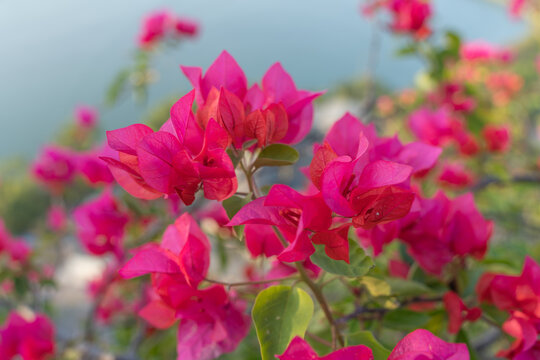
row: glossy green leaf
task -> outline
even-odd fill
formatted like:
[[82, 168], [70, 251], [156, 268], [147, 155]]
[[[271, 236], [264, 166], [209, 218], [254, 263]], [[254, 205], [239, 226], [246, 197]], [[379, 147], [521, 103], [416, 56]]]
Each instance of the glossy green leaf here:
[[390, 356], [391, 351], [387, 349], [378, 342], [370, 331], [359, 331], [350, 335], [348, 339], [349, 341], [349, 345], [364, 345], [368, 347], [372, 350], [373, 354], [374, 360], [385, 360]]
[[257, 168], [265, 166], [280, 166], [291, 165], [295, 163], [299, 158], [299, 154], [297, 150], [290, 146], [283, 144], [271, 144], [262, 150], [254, 164]]
[[232, 217], [245, 205], [251, 201], [251, 194], [246, 195], [248, 196], [243, 197], [237, 196], [233, 196], [223, 201], [222, 204], [230, 220]]
[[275, 359], [275, 355], [279, 355], [284, 352], [293, 337], [298, 336], [303, 337], [313, 314], [314, 308], [313, 302], [311, 298], [306, 292], [299, 288], [294, 288], [287, 286], [280, 285], [270, 287], [260, 292], [256, 298], [252, 312], [252, 316], [255, 326], [261, 350], [262, 359], [265, 360]]
[[383, 322], [383, 326], [387, 328], [404, 331], [408, 331], [413, 330], [419, 328], [423, 328], [430, 318], [428, 314], [405, 309], [394, 309], [396, 310], [389, 311], [384, 315]]
[[419, 282], [404, 279], [392, 278], [386, 278], [385, 280], [390, 286], [391, 291], [391, 295], [396, 296], [416, 296], [433, 294], [433, 290], [423, 284]]
[[350, 241], [349, 256], [349, 264], [342, 260], [335, 260], [329, 257], [325, 252], [324, 245], [315, 245], [316, 251], [310, 258], [313, 262], [324, 270], [330, 273], [350, 277], [360, 277], [366, 275], [374, 265], [372, 259], [366, 255], [363, 249], [359, 247], [355, 241]]

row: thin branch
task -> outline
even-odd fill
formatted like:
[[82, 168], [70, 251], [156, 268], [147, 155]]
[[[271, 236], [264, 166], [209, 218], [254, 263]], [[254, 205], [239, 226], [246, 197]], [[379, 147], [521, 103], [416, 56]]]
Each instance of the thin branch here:
[[[337, 323], [345, 323], [349, 321], [357, 318], [365, 314], [370, 314], [383, 315], [387, 312], [393, 310], [388, 308], [368, 308], [363, 306], [359, 306], [351, 313], [343, 316], [337, 319]], [[401, 302], [398, 307], [403, 307], [411, 304], [429, 302], [437, 302], [442, 301], [442, 297], [435, 297], [431, 298], [415, 298]]]
[[218, 284], [225, 286], [229, 288], [235, 287], [238, 286], [246, 286], [264, 284], [275, 282], [279, 282], [289, 280], [296, 280], [299, 278], [295, 275], [291, 276], [290, 276], [272, 279], [260, 280], [256, 281], [234, 282], [230, 283], [206, 278], [204, 280], [211, 283]]
[[332, 344], [326, 340], [308, 331], [306, 331], [306, 335], [316, 341], [328, 347], [332, 347]]
[[471, 187], [471, 191], [475, 192], [480, 191], [486, 188], [490, 185], [496, 185], [500, 186], [518, 183], [540, 184], [540, 174], [524, 174], [520, 175], [516, 175], [508, 179], [502, 179], [498, 177], [492, 176], [487, 176], [479, 180], [476, 184]]

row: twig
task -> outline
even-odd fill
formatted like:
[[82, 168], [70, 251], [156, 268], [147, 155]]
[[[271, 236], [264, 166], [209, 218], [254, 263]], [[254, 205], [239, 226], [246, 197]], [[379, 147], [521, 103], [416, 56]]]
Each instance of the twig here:
[[[393, 310], [388, 308], [368, 308], [363, 306], [359, 306], [351, 313], [343, 316], [337, 319], [337, 323], [345, 323], [351, 320], [355, 319], [364, 314], [372, 314], [383, 315], [387, 312]], [[416, 303], [431, 302], [437, 302], [442, 301], [442, 297], [434, 297], [432, 298], [415, 298], [401, 302], [398, 307], [403, 307], [412, 304]]]
[[328, 347], [332, 347], [332, 344], [326, 340], [308, 331], [306, 331], [306, 335], [316, 341]]
[[260, 280], [256, 281], [234, 282], [230, 283], [206, 278], [204, 280], [211, 283], [223, 285], [229, 288], [235, 287], [238, 286], [246, 286], [264, 284], [275, 282], [279, 282], [289, 280], [295, 280], [299, 278], [295, 275], [291, 276], [290, 276], [272, 279]]
[[471, 191], [476, 192], [482, 190], [486, 188], [490, 185], [498, 185], [500, 186], [515, 183], [528, 183], [532, 184], [536, 183], [540, 184], [540, 174], [524, 174], [522, 175], [516, 175], [508, 179], [502, 179], [498, 177], [492, 176], [487, 176], [478, 181], [476, 184], [471, 187]]

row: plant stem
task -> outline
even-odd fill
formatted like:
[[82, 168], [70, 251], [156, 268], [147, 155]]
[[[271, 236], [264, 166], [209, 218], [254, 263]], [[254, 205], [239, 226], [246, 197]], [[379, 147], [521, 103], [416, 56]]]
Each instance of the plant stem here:
[[315, 297], [319, 303], [331, 327], [333, 339], [332, 350], [336, 350], [335, 338], [342, 348], [344, 344], [343, 337], [340, 332], [337, 326], [333, 316], [330, 310], [327, 302], [322, 291], [309, 277], [307, 273], [301, 263], [297, 262], [295, 264], [298, 271], [302, 279], [308, 286], [312, 291]]
[[204, 280], [211, 283], [223, 285], [228, 287], [229, 288], [237, 286], [248, 286], [252, 285], [265, 284], [275, 282], [279, 282], [289, 280], [293, 280], [297, 279], [297, 276], [286, 276], [288, 277], [283, 277], [279, 278], [263, 280], [255, 281], [235, 282], [231, 283], [205, 278]]

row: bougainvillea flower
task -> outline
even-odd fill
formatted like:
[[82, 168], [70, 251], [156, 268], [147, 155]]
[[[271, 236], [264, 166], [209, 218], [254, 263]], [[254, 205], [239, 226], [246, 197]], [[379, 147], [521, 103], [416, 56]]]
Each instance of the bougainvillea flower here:
[[431, 15], [431, 5], [429, 1], [419, 0], [390, 0], [388, 6], [393, 16], [393, 21], [391, 25], [392, 30], [399, 33], [412, 33], [417, 39], [422, 39], [430, 35], [431, 31], [427, 23]]
[[[367, 152], [365, 159], [370, 161], [383, 160], [391, 161], [411, 166], [415, 174], [424, 174], [434, 166], [442, 150], [441, 148], [421, 142], [413, 142], [403, 145], [397, 136], [385, 138], [379, 138], [373, 125], [364, 125], [359, 119], [348, 113], [347, 113], [334, 124], [328, 132], [324, 139], [324, 143], [329, 145], [323, 145], [326, 149], [324, 153], [330, 155], [329, 149], [331, 149], [337, 156], [330, 156], [324, 163], [325, 165], [338, 156], [346, 156], [355, 159]], [[319, 148], [316, 148], [314, 156], [316, 157]]]
[[165, 10], [160, 10], [148, 14], [143, 20], [141, 29], [138, 38], [138, 43], [141, 48], [148, 49], [154, 45], [170, 36], [175, 37], [192, 37], [198, 34], [199, 27], [198, 23], [190, 19], [178, 17], [171, 13]]
[[483, 130], [483, 136], [486, 143], [487, 149], [491, 152], [504, 152], [508, 150], [510, 146], [510, 134], [508, 126], [503, 126], [487, 125]]
[[287, 262], [303, 261], [313, 253], [315, 249], [309, 236], [315, 232], [328, 230], [332, 223], [331, 211], [325, 203], [320, 194], [308, 196], [299, 193], [286, 185], [274, 185], [266, 196], [255, 199], [243, 207], [229, 222], [228, 226], [234, 226], [244, 224], [254, 224], [275, 226], [280, 229], [285, 239], [291, 244], [279, 254], [278, 259]]
[[495, 105], [502, 106], [506, 105], [519, 91], [523, 87], [524, 81], [522, 77], [516, 73], [508, 70], [503, 70], [496, 72], [491, 72], [485, 81], [487, 89], [491, 92], [492, 100]]
[[154, 291], [150, 302], [139, 311], [139, 315], [156, 328], [169, 328], [178, 318], [180, 322], [178, 331], [177, 360], [208, 360], [213, 359], [224, 353], [233, 351], [239, 343], [247, 334], [250, 324], [250, 318], [243, 313], [243, 304], [232, 297], [227, 293], [222, 285], [215, 285], [202, 289], [197, 289], [186, 283], [184, 276], [179, 276], [175, 274], [153, 273], [152, 278], [152, 287]]
[[54, 335], [55, 331], [52, 322], [44, 315], [27, 310], [20, 313], [15, 312], [11, 312], [0, 330], [0, 358], [8, 360], [13, 358], [18, 355], [24, 360], [45, 360], [53, 356], [55, 350]]
[[167, 27], [170, 20], [170, 14], [166, 11], [159, 11], [148, 14], [143, 20], [143, 24], [138, 39], [139, 45], [142, 47], [146, 47], [155, 43], [163, 38], [167, 30]]
[[357, 166], [360, 158], [352, 162], [342, 157], [334, 160], [326, 167], [321, 178], [321, 192], [325, 201], [332, 210], [340, 215], [353, 218], [353, 225], [357, 227], [371, 228], [377, 224], [388, 222], [404, 216], [408, 213], [415, 195], [408, 189], [395, 186], [407, 182], [413, 169], [409, 166], [382, 160], [369, 163], [359, 171]]
[[440, 184], [456, 188], [463, 188], [471, 185], [474, 180], [473, 176], [470, 171], [467, 170], [463, 164], [459, 163], [447, 163], [443, 165], [443, 168], [437, 179]]
[[393, 257], [395, 258], [390, 259], [388, 265], [388, 269], [389, 275], [395, 277], [405, 279], [407, 280], [410, 269], [410, 265], [399, 257], [399, 255], [397, 255]]
[[384, 245], [388, 244], [398, 237], [400, 228], [399, 221], [395, 221], [388, 223], [384, 224], [380, 224], [370, 229], [359, 228], [355, 229], [360, 241], [364, 248], [368, 248], [371, 247], [373, 251], [373, 255], [377, 256], [382, 253]]
[[131, 309], [129, 305], [122, 297], [119, 287], [121, 279], [118, 274], [118, 263], [112, 264], [114, 265], [108, 264], [102, 274], [98, 277], [90, 281], [87, 286], [87, 292], [96, 303], [96, 319], [104, 324], [109, 324], [113, 318], [121, 314], [128, 314]]
[[30, 256], [31, 250], [30, 246], [22, 239], [18, 239], [12, 236], [6, 227], [2, 219], [0, 219], [0, 254], [5, 253], [9, 256], [12, 261], [16, 263], [25, 263], [29, 256]]
[[193, 19], [189, 19], [184, 17], [176, 17], [174, 20], [174, 28], [177, 34], [183, 36], [196, 36], [199, 32], [199, 26], [198, 22], [194, 21]]
[[100, 196], [81, 205], [76, 208], [73, 215], [75, 223], [77, 235], [83, 246], [91, 253], [95, 255], [102, 255], [110, 252], [117, 256], [122, 256], [122, 243], [125, 227], [130, 217], [121, 210], [120, 206], [114, 197], [110, 189], [106, 189]]
[[82, 176], [91, 184], [113, 184], [114, 178], [106, 163], [103, 162], [100, 157], [114, 156], [113, 150], [107, 146], [102, 146], [86, 152], [80, 153], [77, 156], [77, 169]]
[[166, 229], [160, 246], [153, 244], [146, 245], [137, 251], [133, 258], [126, 263], [119, 272], [125, 278], [131, 278], [151, 273], [177, 274], [184, 277], [187, 283], [195, 287], [206, 277], [210, 262], [210, 245], [206, 236], [199, 227], [193, 218], [187, 213], [185, 213]]
[[392, 16], [392, 21], [390, 25], [391, 30], [397, 33], [404, 33], [413, 35], [416, 39], [423, 39], [431, 34], [428, 22], [432, 12], [430, 2], [422, 0], [373, 0], [363, 7], [362, 12], [369, 17], [375, 11], [380, 8], [386, 8]]
[[492, 303], [501, 310], [512, 311], [519, 311], [534, 319], [540, 320], [540, 266], [531, 257], [526, 257], [523, 267], [521, 275], [517, 276], [487, 273], [482, 276], [477, 285], [477, 291], [480, 301], [486, 301]]
[[333, 352], [325, 356], [320, 357], [305, 340], [298, 336], [297, 336], [292, 339], [284, 353], [282, 355], [278, 355], [277, 358], [281, 360], [373, 360], [373, 355], [371, 349], [363, 345], [351, 346], [346, 347]]
[[469, 360], [470, 356], [466, 344], [459, 344], [447, 343], [426, 330], [419, 329], [410, 333], [401, 340], [396, 346], [388, 358], [388, 360]]
[[257, 139], [260, 145], [278, 141], [282, 143], [291, 144], [297, 143], [305, 137], [311, 128], [313, 117], [313, 108], [312, 101], [323, 93], [314, 93], [303, 90], [298, 90], [289, 74], [277, 63], [270, 67], [263, 77], [261, 85], [255, 84], [248, 89], [247, 80], [243, 71], [233, 57], [224, 50], [203, 75], [202, 68], [181, 66], [182, 70], [194, 87], [196, 92], [196, 101], [200, 108], [197, 116], [202, 124], [216, 114], [219, 108], [220, 117], [224, 116], [231, 121], [215, 120], [221, 123], [234, 123], [236, 126], [227, 126], [227, 130], [233, 137], [234, 143], [238, 144], [238, 139], [243, 135]]
[[440, 274], [447, 263], [451, 262], [454, 257], [470, 255], [478, 259], [482, 259], [487, 249], [487, 244], [492, 233], [493, 223], [484, 219], [482, 215], [476, 208], [472, 194], [468, 193], [451, 200], [446, 197], [442, 192], [438, 192], [432, 199], [419, 198], [420, 209], [409, 215], [408, 219], [404, 219], [405, 225], [400, 229], [399, 238], [409, 245], [409, 252], [424, 270], [436, 274]]
[[47, 225], [51, 230], [56, 231], [60, 231], [64, 229], [67, 221], [67, 217], [65, 211], [63, 207], [59, 205], [52, 205], [49, 209], [47, 215]]
[[247, 224], [244, 229], [244, 233], [247, 249], [254, 258], [263, 255], [269, 257], [280, 254], [285, 248], [271, 226], [255, 224]]
[[140, 173], [137, 155], [137, 148], [142, 139], [147, 135], [153, 133], [152, 129], [145, 125], [139, 124], [134, 124], [127, 127], [107, 132], [108, 146], [119, 153], [111, 157], [101, 157], [107, 164], [116, 181], [118, 182], [120, 186], [130, 194], [135, 197], [148, 200], [155, 199], [163, 195], [160, 192], [154, 189], [144, 181]]
[[438, 106], [446, 106], [457, 112], [469, 113], [476, 107], [476, 103], [473, 97], [466, 94], [465, 88], [462, 84], [456, 83], [444, 83], [435, 91], [428, 95], [429, 100]]
[[441, 146], [446, 144], [454, 139], [456, 131], [456, 129], [461, 127], [457, 120], [453, 118], [447, 109], [443, 108], [433, 111], [426, 108], [421, 108], [412, 113], [409, 118], [408, 125], [416, 138], [428, 144], [437, 146]]
[[85, 128], [92, 128], [96, 126], [98, 121], [98, 114], [97, 109], [87, 106], [82, 105], [75, 108], [74, 116], [78, 125]]
[[181, 66], [181, 70], [192, 84], [196, 92], [196, 98], [197, 104], [202, 108], [212, 88], [219, 90], [223, 87], [238, 97], [243, 100], [247, 91], [247, 79], [243, 71], [235, 60], [227, 51], [223, 51], [210, 66], [203, 77], [202, 69], [198, 67]]
[[497, 357], [504, 357], [509, 359], [522, 360], [536, 360], [540, 354], [540, 340], [538, 340], [540, 325], [540, 321], [534, 321], [521, 312], [516, 311], [512, 313], [512, 316], [504, 322], [502, 329], [507, 333], [516, 339], [511, 345], [510, 348], [502, 350], [497, 353]]
[[448, 332], [451, 334], [455, 334], [459, 332], [461, 326], [464, 321], [469, 321], [474, 322], [480, 317], [482, 313], [481, 309], [477, 307], [471, 308], [467, 307], [459, 296], [455, 292], [449, 291], [444, 295], [443, 300], [445, 308], [448, 314]]
[[510, 1], [509, 10], [510, 14], [514, 17], [520, 17], [522, 13], [524, 7], [526, 3], [526, 0], [512, 0]]
[[483, 63], [493, 61], [499, 61], [505, 63], [509, 62], [513, 57], [513, 55], [509, 49], [503, 49], [497, 46], [482, 40], [467, 42], [461, 45], [460, 51], [460, 55], [463, 60], [474, 62], [481, 62]]
[[63, 187], [72, 181], [76, 173], [76, 155], [70, 150], [56, 146], [50, 145], [43, 148], [40, 154], [34, 162], [32, 166], [32, 174], [38, 181], [44, 184], [54, 192], [60, 191]]
[[145, 199], [152, 199], [160, 196], [177, 194], [187, 206], [194, 201], [196, 192], [202, 187], [206, 198], [216, 200], [224, 200], [236, 192], [237, 182], [233, 164], [226, 152], [230, 140], [225, 130], [211, 118], [204, 131], [198, 126], [191, 111], [194, 95], [193, 90], [178, 101], [171, 109], [171, 119], [165, 123], [159, 131], [153, 132], [149, 127], [139, 124], [116, 130], [107, 133], [109, 145], [118, 152], [118, 158], [104, 157], [117, 181], [132, 195]]
[[262, 82], [262, 91], [265, 97], [265, 104], [264, 108], [266, 108], [271, 104], [283, 104], [287, 113], [289, 122], [287, 132], [285, 136], [280, 141], [287, 144], [295, 144], [302, 140], [309, 132], [311, 128], [313, 117], [313, 108], [312, 101], [323, 93], [321, 92], [314, 93], [304, 90], [297, 90], [296, 86], [291, 76], [285, 71], [280, 63], [274, 63], [267, 71], [263, 77]]

